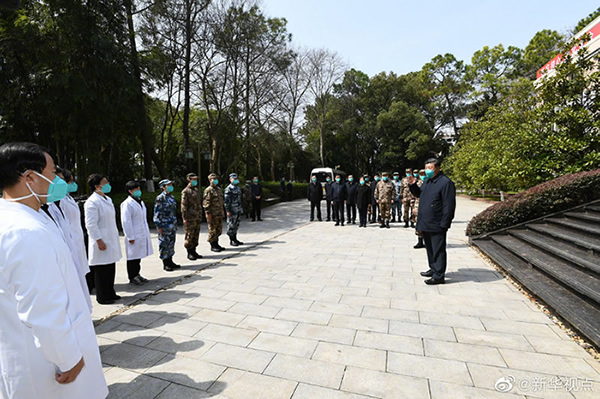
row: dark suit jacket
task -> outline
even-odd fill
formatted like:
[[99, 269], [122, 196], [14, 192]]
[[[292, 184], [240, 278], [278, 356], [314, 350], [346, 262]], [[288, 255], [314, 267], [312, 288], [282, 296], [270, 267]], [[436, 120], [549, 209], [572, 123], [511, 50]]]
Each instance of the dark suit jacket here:
[[357, 188], [356, 201], [357, 205], [359, 209], [364, 209], [366, 210], [371, 200], [371, 190], [369, 186], [365, 184], [366, 185], [361, 185]]
[[322, 199], [322, 187], [320, 183], [314, 183], [312, 182], [308, 184], [307, 197], [311, 202], [320, 202]]
[[356, 200], [357, 190], [359, 183], [353, 182], [348, 182], [346, 183], [347, 195], [348, 193], [347, 203], [350, 205], [354, 205], [356, 204]]
[[343, 202], [347, 200], [347, 191], [345, 183], [338, 183], [336, 182], [331, 185], [332, 189], [332, 201], [337, 202]]
[[427, 232], [442, 232], [448, 230], [454, 217], [456, 205], [456, 192], [454, 183], [446, 176], [441, 172], [433, 178], [427, 179], [420, 188], [416, 183], [408, 186], [412, 194], [419, 199], [419, 208], [417, 220], [416, 230]]

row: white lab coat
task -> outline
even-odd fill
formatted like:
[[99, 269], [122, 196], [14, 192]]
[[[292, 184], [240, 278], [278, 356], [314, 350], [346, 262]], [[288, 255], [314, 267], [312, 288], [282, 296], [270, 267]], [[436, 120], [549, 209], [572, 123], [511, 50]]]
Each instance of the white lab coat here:
[[[115, 263], [122, 258], [122, 254], [119, 239], [119, 235], [116, 223], [116, 215], [114, 206], [111, 198], [107, 196], [103, 197], [99, 194], [95, 192], [86, 200], [84, 207], [85, 219], [85, 223], [88, 234], [88, 261], [90, 266], [99, 265], [105, 265]], [[106, 250], [101, 251], [98, 247], [97, 240], [103, 240], [107, 247]]]
[[65, 217], [69, 223], [73, 237], [76, 246], [78, 262], [75, 264], [82, 269], [81, 270], [85, 276], [90, 270], [88, 265], [87, 252], [84, 240], [85, 239], [82, 226], [81, 214], [79, 206], [75, 200], [68, 194], [65, 198], [60, 201], [61, 207], [64, 213]]
[[[56, 224], [41, 211], [37, 212], [25, 205], [0, 199], [0, 313], [2, 317], [0, 325], [0, 398], [99, 399], [108, 396], [108, 389], [104, 378], [98, 346], [93, 325], [74, 267], [70, 252]], [[71, 370], [83, 356], [85, 365], [74, 382], [62, 385], [55, 382], [55, 372]]]
[[[128, 260], [141, 259], [153, 254], [152, 243], [147, 218], [147, 212], [146, 207], [142, 200], [139, 204], [134, 198], [130, 196], [120, 204], [120, 210], [121, 221], [125, 237], [125, 241], [126, 255]], [[133, 244], [128, 241], [135, 240]]]
[[81, 258], [81, 248], [79, 248], [79, 244], [71, 228], [71, 223], [66, 219], [65, 205], [66, 201], [62, 200], [60, 202], [60, 209], [56, 202], [49, 204], [48, 209], [53, 219], [58, 225], [63, 235], [65, 242], [69, 248], [73, 261], [75, 267], [74, 272], [77, 273], [86, 301], [91, 313], [92, 309], [92, 304], [90, 295], [88, 293], [88, 288], [85, 276], [89, 271], [89, 268], [87, 264], [87, 258], [85, 258], [85, 247], [83, 243], [83, 235], [79, 240], [83, 246], [84, 256], [83, 261]]

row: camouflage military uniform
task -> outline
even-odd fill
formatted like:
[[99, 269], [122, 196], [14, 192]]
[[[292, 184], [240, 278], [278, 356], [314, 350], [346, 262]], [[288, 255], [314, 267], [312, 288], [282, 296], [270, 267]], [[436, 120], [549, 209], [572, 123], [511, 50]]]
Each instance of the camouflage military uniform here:
[[[419, 206], [419, 198], [416, 198], [414, 203], [413, 212], [411, 216], [411, 222], [415, 223], [416, 226], [418, 212]], [[419, 179], [416, 184], [420, 187], [423, 185], [424, 181], [419, 178]], [[415, 230], [415, 234], [419, 237], [421, 237], [421, 232], [417, 230]], [[413, 215], [414, 217], [414, 222], [413, 219]]]
[[181, 207], [181, 211], [184, 222], [184, 226], [185, 238], [184, 247], [188, 249], [192, 249], [197, 247], [199, 238], [201, 221], [202, 221], [202, 196], [198, 189], [193, 187], [186, 187], [182, 192]]
[[229, 184], [226, 188], [224, 193], [225, 207], [226, 211], [231, 214], [227, 221], [227, 234], [230, 238], [234, 237], [237, 233], [239, 227], [240, 219], [243, 209], [242, 202], [242, 191], [238, 186], [233, 184]]
[[223, 216], [223, 209], [224, 199], [222, 190], [217, 186], [210, 185], [205, 190], [203, 196], [203, 207], [206, 214], [211, 216], [210, 222], [208, 224], [208, 235], [207, 242], [212, 243], [217, 242], [222, 232]]
[[[414, 209], [415, 197], [410, 191], [407, 176], [401, 180], [401, 190], [402, 190], [401, 194], [403, 209], [403, 217], [406, 224], [411, 220], [413, 215], [416, 216]], [[410, 220], [409, 218], [409, 212], [412, 212]]]
[[396, 192], [394, 186], [391, 181], [386, 181], [380, 180], [377, 184], [375, 188], [375, 200], [378, 201], [380, 212], [381, 219], [385, 222], [389, 222], [390, 218], [391, 205], [394, 200], [396, 196]]
[[247, 219], [252, 212], [252, 197], [248, 181], [246, 185], [247, 186], [241, 187], [242, 195], [242, 201], [243, 213]]
[[392, 180], [392, 185], [393, 183], [396, 193], [395, 200], [392, 206], [391, 216], [394, 221], [396, 217], [396, 213], [398, 216], [398, 220], [400, 223], [401, 215], [401, 180]]
[[158, 236], [159, 244], [159, 255], [160, 259], [168, 259], [174, 257], [174, 248], [176, 236], [177, 225], [176, 210], [177, 206], [175, 198], [170, 194], [163, 192], [156, 197], [155, 203], [153, 220], [157, 228], [162, 229], [162, 233], [159, 232]]

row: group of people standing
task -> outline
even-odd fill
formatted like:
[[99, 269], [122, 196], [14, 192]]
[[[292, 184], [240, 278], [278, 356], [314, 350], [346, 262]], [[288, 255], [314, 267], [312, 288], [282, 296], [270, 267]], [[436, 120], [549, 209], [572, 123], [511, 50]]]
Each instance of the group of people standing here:
[[[334, 221], [336, 226], [344, 226], [345, 222], [356, 225], [357, 211], [358, 209], [359, 227], [367, 227], [367, 223], [379, 223], [380, 228], [390, 228], [390, 222], [397, 222], [401, 222], [403, 209], [404, 223], [404, 228], [415, 227], [417, 217], [419, 202], [417, 197], [410, 192], [408, 180], [410, 176], [416, 177], [419, 187], [427, 178], [424, 169], [420, 170], [406, 169], [406, 176], [400, 180], [400, 172], [394, 172], [391, 181], [388, 172], [383, 172], [380, 177], [379, 173], [374, 174], [372, 182], [369, 175], [362, 175], [357, 183], [352, 175], [348, 175], [347, 181], [343, 181], [342, 175], [335, 175], [335, 181], [331, 181], [331, 177], [327, 176], [324, 183], [319, 182], [316, 175], [311, 176], [307, 196], [311, 204], [310, 220], [315, 221], [315, 209], [317, 220], [322, 221], [321, 210], [321, 203], [324, 190], [327, 209], [327, 216], [326, 221]], [[419, 239], [414, 248], [425, 248], [418, 232]]]

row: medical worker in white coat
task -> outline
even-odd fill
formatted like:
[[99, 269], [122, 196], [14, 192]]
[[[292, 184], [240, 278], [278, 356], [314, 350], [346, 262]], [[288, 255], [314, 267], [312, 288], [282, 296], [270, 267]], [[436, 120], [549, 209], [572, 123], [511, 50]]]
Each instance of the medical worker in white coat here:
[[51, 399], [103, 399], [109, 394], [103, 374], [98, 346], [90, 314], [68, 249], [56, 224], [40, 210], [41, 204], [61, 198], [66, 194], [66, 184], [55, 176], [53, 160], [39, 145], [28, 143], [8, 143], [0, 146], [0, 188], [4, 191], [0, 202], [0, 334], [0, 398]]
[[[62, 199], [48, 204], [48, 209], [51, 217], [58, 225], [71, 252], [77, 274], [79, 278], [90, 312], [92, 311], [92, 305], [91, 298], [88, 294], [88, 288], [85, 276], [89, 271], [85, 249], [84, 239], [82, 231], [80, 219], [76, 225], [80, 228], [78, 232], [73, 230], [73, 225], [69, 219], [72, 216], [67, 212], [72, 212], [69, 200], [76, 206], [77, 214], [79, 214], [79, 208], [73, 199], [68, 194]], [[69, 171], [56, 167], [56, 174], [67, 183], [67, 194], [69, 191], [69, 184], [67, 180], [73, 180]], [[64, 177], [68, 175], [68, 179]]]
[[85, 203], [84, 208], [86, 228], [88, 232], [88, 260], [91, 271], [94, 275], [94, 280], [96, 292], [96, 299], [99, 304], [111, 304], [122, 297], [117, 295], [114, 289], [114, 284], [116, 269], [116, 262], [121, 259], [122, 254], [116, 220], [116, 212], [111, 198], [106, 195], [111, 191], [111, 187], [106, 177], [101, 174], [91, 174], [88, 179], [88, 184], [92, 193]]
[[121, 222], [125, 238], [125, 243], [127, 262], [127, 271], [130, 284], [141, 285], [149, 281], [140, 274], [141, 266], [141, 259], [153, 254], [152, 243], [147, 218], [147, 209], [141, 198], [142, 193], [140, 188], [140, 184], [134, 181], [130, 181], [126, 183], [126, 189], [129, 195], [120, 205], [120, 212]]

